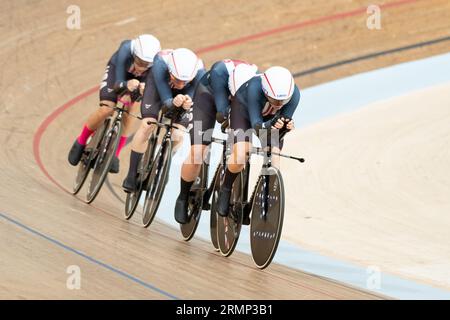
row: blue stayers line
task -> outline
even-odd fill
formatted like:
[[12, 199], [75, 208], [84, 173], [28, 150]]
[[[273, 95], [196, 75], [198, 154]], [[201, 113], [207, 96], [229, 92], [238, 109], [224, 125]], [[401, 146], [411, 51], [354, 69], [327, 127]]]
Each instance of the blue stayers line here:
[[171, 299], [178, 300], [181, 299], [154, 286], [143, 281], [127, 273], [122, 271], [102, 262], [64, 244], [37, 231], [9, 217], [2, 213], [0, 213], [0, 217], [36, 235], [49, 241], [66, 250], [76, 254], [92, 262], [113, 272], [132, 281], [141, 285], [147, 288], [157, 292]]

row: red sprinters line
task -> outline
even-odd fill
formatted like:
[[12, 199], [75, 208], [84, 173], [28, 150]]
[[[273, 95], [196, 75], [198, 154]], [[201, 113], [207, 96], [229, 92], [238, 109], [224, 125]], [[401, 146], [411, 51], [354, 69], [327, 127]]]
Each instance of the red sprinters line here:
[[[199, 54], [213, 51], [261, 38], [284, 32], [302, 28], [305, 27], [319, 24], [325, 22], [342, 19], [360, 14], [366, 12], [367, 8], [368, 7], [364, 7], [350, 11], [327, 16], [288, 25], [268, 30], [258, 33], [234, 39], [221, 43], [199, 49], [195, 52]], [[413, 3], [421, 0], [399, 0], [401, 1], [392, 2], [381, 5], [379, 5], [380, 9], [384, 9], [403, 5]]]
[[[365, 7], [359, 9], [327, 16], [281, 27], [269, 30], [255, 34], [231, 40], [211, 46], [202, 48], [196, 51], [197, 54], [209, 52], [221, 49], [223, 48], [279, 33], [326, 22], [342, 19], [360, 14], [366, 12], [367, 8]], [[34, 135], [33, 150], [35, 159], [42, 172], [56, 185], [65, 192], [69, 192], [57, 182], [54, 178], [49, 175], [42, 162], [40, 155], [40, 142], [43, 134], [47, 128], [61, 113], [81, 100], [95, 93], [99, 87], [95, 86], [59, 107], [48, 116], [40, 125]], [[413, 3], [421, 0], [402, 0], [388, 3], [378, 6], [381, 8], [388, 8]]]
[[[365, 7], [359, 9], [314, 19], [277, 28], [231, 40], [218, 44], [207, 47], [201, 48], [196, 51], [197, 54], [209, 52], [221, 49], [230, 46], [239, 44], [283, 32], [297, 29], [330, 21], [342, 19], [360, 14], [366, 12], [367, 8]], [[39, 167], [45, 176], [59, 188], [65, 192], [71, 194], [71, 192], [58, 183], [47, 171], [42, 161], [40, 154], [40, 145], [42, 137], [44, 133], [52, 122], [61, 114], [66, 110], [83, 99], [98, 91], [99, 87], [95, 86], [70, 100], [52, 112], [40, 125], [34, 135], [33, 142], [33, 151], [35, 159]], [[381, 5], [380, 8], [388, 8], [421, 1], [419, 0], [402, 0]], [[325, 293], [320, 290], [313, 288], [309, 288], [315, 291]], [[109, 213], [100, 208], [95, 208], [101, 211]], [[333, 297], [332, 295], [326, 293], [328, 296]]]
[[72, 99], [55, 110], [41, 123], [34, 135], [33, 142], [33, 151], [35, 159], [39, 167], [46, 177], [62, 190], [68, 193], [71, 193], [56, 181], [48, 172], [43, 164], [40, 154], [40, 145], [41, 139], [44, 133], [50, 124], [61, 114], [70, 107], [99, 90], [99, 86], [95, 86], [95, 87], [88, 90]]

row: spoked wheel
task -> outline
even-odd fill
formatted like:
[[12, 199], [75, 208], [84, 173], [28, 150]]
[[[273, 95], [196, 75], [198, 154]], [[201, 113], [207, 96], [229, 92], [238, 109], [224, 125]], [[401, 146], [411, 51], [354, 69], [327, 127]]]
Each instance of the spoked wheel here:
[[280, 171], [273, 167], [269, 167], [269, 174], [260, 176], [257, 185], [251, 213], [250, 239], [251, 245], [252, 256], [255, 263], [258, 268], [263, 269], [267, 267], [271, 262], [276, 252], [281, 235], [284, 215], [284, 187], [282, 177]]
[[166, 145], [161, 147], [153, 162], [148, 181], [146, 192], [143, 214], [143, 223], [144, 227], [148, 227], [152, 222], [157, 211], [164, 192], [165, 187], [168, 179], [168, 175], [171, 163], [172, 141], [169, 139], [162, 143]]
[[232, 254], [237, 244], [241, 229], [243, 217], [243, 207], [242, 203], [243, 197], [243, 175], [241, 172], [233, 184], [231, 192], [229, 213], [227, 217], [223, 217], [217, 214], [217, 235], [219, 250], [223, 256], [228, 256]]
[[189, 222], [185, 224], [180, 224], [180, 229], [184, 240], [189, 241], [194, 235], [199, 223], [203, 206], [203, 199], [207, 182], [208, 176], [207, 167], [203, 162], [201, 169], [200, 175], [196, 179], [194, 183], [191, 188], [188, 203], [188, 216]]
[[95, 199], [99, 192], [105, 180], [110, 168], [110, 166], [118, 145], [121, 132], [121, 124], [122, 123], [118, 122], [109, 130], [104, 135], [98, 149], [94, 151], [96, 158], [95, 163], [93, 169], [93, 174], [90, 181], [87, 194], [86, 201], [87, 203], [91, 203]]
[[140, 199], [142, 192], [142, 187], [140, 182], [138, 188], [135, 192], [127, 193], [125, 204], [125, 219], [128, 220], [132, 217], [136, 209]]
[[84, 151], [79, 164], [78, 163], [78, 168], [77, 173], [73, 187], [72, 194], [76, 195], [80, 190], [84, 184], [85, 181], [89, 173], [92, 159], [90, 155], [92, 150], [87, 148]]
[[92, 150], [97, 148], [99, 142], [103, 136], [106, 129], [109, 125], [110, 119], [108, 118], [100, 128], [96, 130], [95, 134], [87, 145], [85, 150], [79, 163], [77, 173], [73, 187], [72, 194], [77, 194], [82, 187], [90, 171], [92, 162], [94, 159], [93, 155]]
[[154, 154], [153, 151], [155, 146], [156, 138], [153, 137], [150, 139], [148, 147], [141, 160], [139, 165], [137, 181], [138, 181], [138, 187], [136, 191], [131, 193], [127, 193], [125, 204], [125, 217], [128, 221], [132, 217], [138, 205], [143, 189], [147, 184], [151, 166]]
[[219, 247], [217, 235], [217, 223], [218, 215], [216, 209], [216, 202], [218, 198], [218, 193], [220, 188], [221, 178], [222, 176], [223, 178], [223, 165], [220, 165], [216, 171], [214, 179], [214, 186], [212, 192], [213, 193], [212, 197], [210, 215], [210, 233], [211, 241], [216, 251], [219, 251]]

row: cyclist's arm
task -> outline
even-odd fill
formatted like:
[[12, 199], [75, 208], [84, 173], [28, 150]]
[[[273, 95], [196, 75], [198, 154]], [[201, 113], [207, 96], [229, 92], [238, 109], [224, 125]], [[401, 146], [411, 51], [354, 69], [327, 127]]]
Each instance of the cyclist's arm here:
[[202, 68], [200, 69], [199, 69], [196, 76], [188, 85], [185, 90], [184, 94], [187, 95], [193, 99], [194, 94], [200, 80], [206, 72], [207, 71], [203, 68]]
[[211, 69], [210, 74], [210, 84], [214, 93], [214, 98], [216, 107], [218, 112], [225, 116], [228, 114], [229, 102], [229, 96], [230, 94], [228, 86], [228, 79], [225, 78], [223, 73], [215, 69]]
[[155, 56], [153, 67], [151, 69], [154, 78], [155, 84], [157, 90], [162, 103], [164, 107], [171, 108], [173, 105], [173, 98], [172, 91], [168, 83], [169, 79], [168, 70], [167, 66], [163, 60], [159, 56]]
[[290, 101], [285, 105], [283, 107], [281, 110], [281, 116], [283, 117], [292, 119], [293, 116], [299, 104], [300, 100], [300, 92], [297, 86], [295, 86], [293, 95]]
[[249, 83], [247, 89], [247, 107], [250, 121], [252, 128], [260, 127], [263, 123], [263, 117], [261, 111], [263, 106], [261, 105], [264, 103], [262, 98], [263, 94], [261, 88], [261, 84], [259, 78], [253, 78]]
[[127, 73], [127, 69], [132, 61], [131, 48], [131, 40], [127, 40], [122, 42], [117, 52], [115, 70], [115, 80], [114, 89], [118, 94], [122, 94], [127, 88], [127, 83], [126, 79]]

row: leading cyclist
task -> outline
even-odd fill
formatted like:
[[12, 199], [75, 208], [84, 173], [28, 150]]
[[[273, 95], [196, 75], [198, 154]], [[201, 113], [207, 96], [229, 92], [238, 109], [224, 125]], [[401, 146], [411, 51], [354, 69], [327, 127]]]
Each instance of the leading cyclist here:
[[[283, 130], [288, 131], [294, 129], [294, 122], [292, 118], [300, 102], [300, 92], [289, 70], [282, 67], [276, 66], [268, 69], [261, 75], [255, 76], [242, 86], [232, 100], [231, 105], [230, 125], [233, 130], [235, 142], [232, 149], [232, 153], [229, 158], [224, 178], [219, 193], [217, 205], [217, 211], [220, 216], [228, 216], [232, 185], [235, 179], [244, 168], [252, 146], [252, 132], [256, 131], [259, 136], [263, 147], [268, 145], [261, 137], [269, 138], [267, 132], [278, 133]], [[272, 146], [272, 152], [280, 152], [284, 141], [276, 141]], [[248, 217], [243, 217], [247, 225], [249, 221]]]
[[[152, 35], [147, 34], [143, 34], [132, 40], [126, 40], [122, 42], [119, 48], [110, 59], [107, 65], [99, 93], [100, 101], [100, 107], [89, 116], [81, 132], [73, 144], [68, 155], [68, 160], [71, 165], [75, 166], [79, 163], [89, 137], [101, 126], [107, 117], [113, 114], [113, 107], [117, 104], [119, 96], [123, 94], [126, 90], [132, 92], [139, 88], [143, 91], [143, 83], [149, 69], [152, 65], [154, 57], [161, 49], [160, 43], [158, 39]], [[110, 173], [119, 173], [119, 156], [122, 149], [125, 145], [131, 126], [131, 117], [125, 114], [124, 117], [124, 129], [114, 158], [111, 165]], [[127, 105], [131, 102], [130, 97], [122, 96], [122, 102]], [[133, 108], [137, 108], [139, 104], [137, 102]]]

